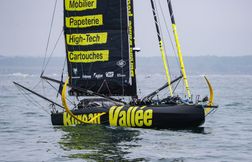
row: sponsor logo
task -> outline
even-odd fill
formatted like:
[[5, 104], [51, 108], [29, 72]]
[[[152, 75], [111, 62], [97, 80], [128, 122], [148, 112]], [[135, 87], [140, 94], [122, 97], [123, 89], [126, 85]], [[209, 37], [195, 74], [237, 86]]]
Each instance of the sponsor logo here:
[[107, 41], [108, 33], [106, 32], [102, 32], [104, 33], [94, 33], [78, 34], [67, 34], [66, 36], [67, 44], [70, 45], [82, 45], [82, 46], [98, 44], [103, 44], [107, 43]]
[[[85, 114], [77, 115], [77, 119], [78, 118], [82, 120], [87, 122], [94, 118], [97, 118], [91, 122], [93, 123], [91, 124], [101, 124], [101, 119], [100, 117], [96, 117], [98, 116], [102, 113], [91, 113], [89, 114]], [[65, 112], [64, 111], [63, 118], [63, 122], [65, 126], [75, 125], [78, 124], [82, 124], [79, 121], [75, 120], [72, 116]]]
[[152, 126], [153, 114], [153, 110], [151, 109], [145, 109], [146, 106], [140, 107], [131, 107], [126, 110], [123, 109], [123, 106], [117, 107], [118, 106], [114, 106], [109, 109], [109, 121], [111, 126], [133, 127], [148, 127]]
[[118, 73], [117, 76], [117, 77], [122, 78], [126, 77], [126, 74], [122, 74]]
[[93, 74], [94, 78], [99, 79], [103, 78], [103, 74], [99, 74], [95, 73]]
[[82, 78], [85, 79], [91, 79], [93, 77], [90, 75], [82, 75]]
[[104, 62], [109, 60], [109, 50], [97, 50], [93, 51], [68, 51], [68, 58], [69, 62], [74, 63], [87, 63], [100, 62]]
[[116, 63], [117, 65], [118, 66], [122, 68], [126, 65], [126, 62], [125, 61], [121, 59], [122, 60], [120, 60]]
[[77, 75], [78, 69], [77, 68], [73, 68], [73, 72], [76, 76]]
[[96, 9], [97, 7], [97, 0], [65, 0], [65, 7], [67, 11], [82, 11], [90, 9]]
[[103, 15], [99, 14], [100, 15], [94, 15], [82, 16], [78, 16], [66, 17], [65, 21], [67, 29], [68, 28], [86, 28], [95, 26], [99, 26], [103, 25]]
[[80, 77], [78, 76], [74, 76], [76, 77], [72, 77], [72, 79], [80, 79]]
[[106, 77], [109, 78], [113, 78], [114, 76], [114, 72], [106, 72]]

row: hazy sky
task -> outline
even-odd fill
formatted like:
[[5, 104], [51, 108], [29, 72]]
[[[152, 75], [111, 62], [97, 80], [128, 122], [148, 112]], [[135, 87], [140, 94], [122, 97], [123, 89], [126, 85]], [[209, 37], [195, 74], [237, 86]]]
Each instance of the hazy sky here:
[[[252, 55], [252, 0], [173, 0], [173, 4], [177, 26], [182, 47], [182, 51], [185, 56], [212, 55], [221, 56], [227, 56]], [[45, 52], [46, 44], [50, 26], [51, 17], [55, 0], [1, 0], [0, 11], [0, 19], [1, 23], [0, 32], [0, 55], [9, 56], [43, 56]], [[136, 42], [138, 47], [141, 47], [142, 51], [139, 55], [146, 56], [159, 56], [158, 43], [149, 0], [135, 0], [136, 34]], [[52, 37], [49, 50], [50, 51], [62, 29], [63, 17], [63, 7], [62, 0], [58, 0], [57, 8]], [[170, 29], [170, 20], [167, 11], [167, 7], [166, 0], [156, 0], [157, 4], [161, 3]], [[61, 39], [60, 44], [57, 48], [54, 56], [65, 56], [63, 39]], [[163, 34], [166, 38], [167, 55], [173, 55], [167, 32], [163, 28]], [[161, 14], [159, 18], [163, 21]]]

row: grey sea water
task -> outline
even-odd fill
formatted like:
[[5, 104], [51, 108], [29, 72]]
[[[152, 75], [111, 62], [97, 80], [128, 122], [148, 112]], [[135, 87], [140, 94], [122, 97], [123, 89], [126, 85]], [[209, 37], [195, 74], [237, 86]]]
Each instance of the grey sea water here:
[[[28, 101], [12, 83], [13, 80], [32, 88], [39, 82], [39, 75], [29, 73], [31, 69], [26, 73], [18, 73], [19, 68], [9, 73], [5, 71], [0, 76], [0, 161], [7, 162], [17, 161], [26, 162], [32, 162], [39, 161], [44, 162], [67, 161], [72, 161], [76, 162], [83, 161], [156, 161], [185, 162], [206, 161], [213, 162], [252, 161], [252, 95], [252, 75], [210, 75], [208, 76], [211, 81], [215, 91], [215, 102], [219, 104], [219, 108], [217, 112], [208, 116], [205, 124], [201, 128], [190, 130], [155, 130], [124, 128], [115, 128], [100, 126], [57, 127], [51, 125], [48, 103], [42, 100], [38, 100], [34, 97], [38, 101], [35, 105]], [[141, 75], [140, 73], [138, 80], [142, 95], [158, 87], [163, 83], [163, 76], [158, 74], [148, 75]], [[189, 77], [191, 88], [194, 94], [208, 95], [208, 89], [201, 75], [191, 75]], [[55, 91], [48, 86], [43, 90], [41, 84], [34, 89], [57, 101], [55, 95]], [[51, 74], [51, 76], [60, 77], [55, 75]]]

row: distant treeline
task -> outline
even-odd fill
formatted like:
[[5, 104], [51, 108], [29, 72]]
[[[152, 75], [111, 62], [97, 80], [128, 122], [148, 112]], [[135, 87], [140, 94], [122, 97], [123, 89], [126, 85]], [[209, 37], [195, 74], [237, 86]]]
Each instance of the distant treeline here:
[[[198, 56], [196, 57], [184, 57], [184, 62], [186, 69], [187, 73], [191, 75], [200, 74], [252, 74], [252, 56], [229, 57], [205, 56]], [[143, 58], [139, 59], [138, 65], [140, 65], [138, 69], [141, 71], [145, 71], [148, 69], [151, 73], [155, 73], [155, 71], [159, 69], [163, 69], [163, 66], [161, 58], [157, 57], [150, 57], [148, 58]], [[173, 71], [175, 72], [179, 71], [179, 64], [177, 58], [173, 57], [168, 57], [169, 66], [171, 70], [171, 74]], [[145, 68], [140, 68], [143, 67]]]
[[[228, 57], [206, 56], [198, 56], [196, 57], [184, 57], [184, 61], [186, 68], [186, 70], [189, 75], [208, 74], [248, 74], [248, 75], [252, 74], [252, 56]], [[14, 69], [12, 70], [19, 69], [20, 71], [24, 71], [21, 69], [27, 69], [31, 68], [39, 73], [41, 71], [43, 62], [43, 58], [37, 57], [6, 57], [0, 56], [0, 67], [2, 72], [4, 68], [5, 69]], [[163, 73], [163, 65], [162, 61], [160, 57], [137, 57], [137, 72], [146, 74]], [[52, 57], [48, 65], [48, 69], [54, 69], [57, 71], [63, 68], [64, 62], [64, 57]], [[179, 73], [179, 65], [178, 60], [174, 57], [168, 57], [169, 66], [172, 74]]]

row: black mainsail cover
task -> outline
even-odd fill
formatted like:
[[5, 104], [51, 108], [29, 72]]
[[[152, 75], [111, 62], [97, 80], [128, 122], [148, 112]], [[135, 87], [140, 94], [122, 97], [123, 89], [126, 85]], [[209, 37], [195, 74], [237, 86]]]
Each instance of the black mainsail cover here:
[[74, 87], [78, 87], [110, 96], [136, 96], [135, 60], [134, 45], [134, 29], [133, 6], [133, 0], [64, 0], [64, 28], [67, 60], [68, 64], [68, 73], [70, 80], [70, 84]]

